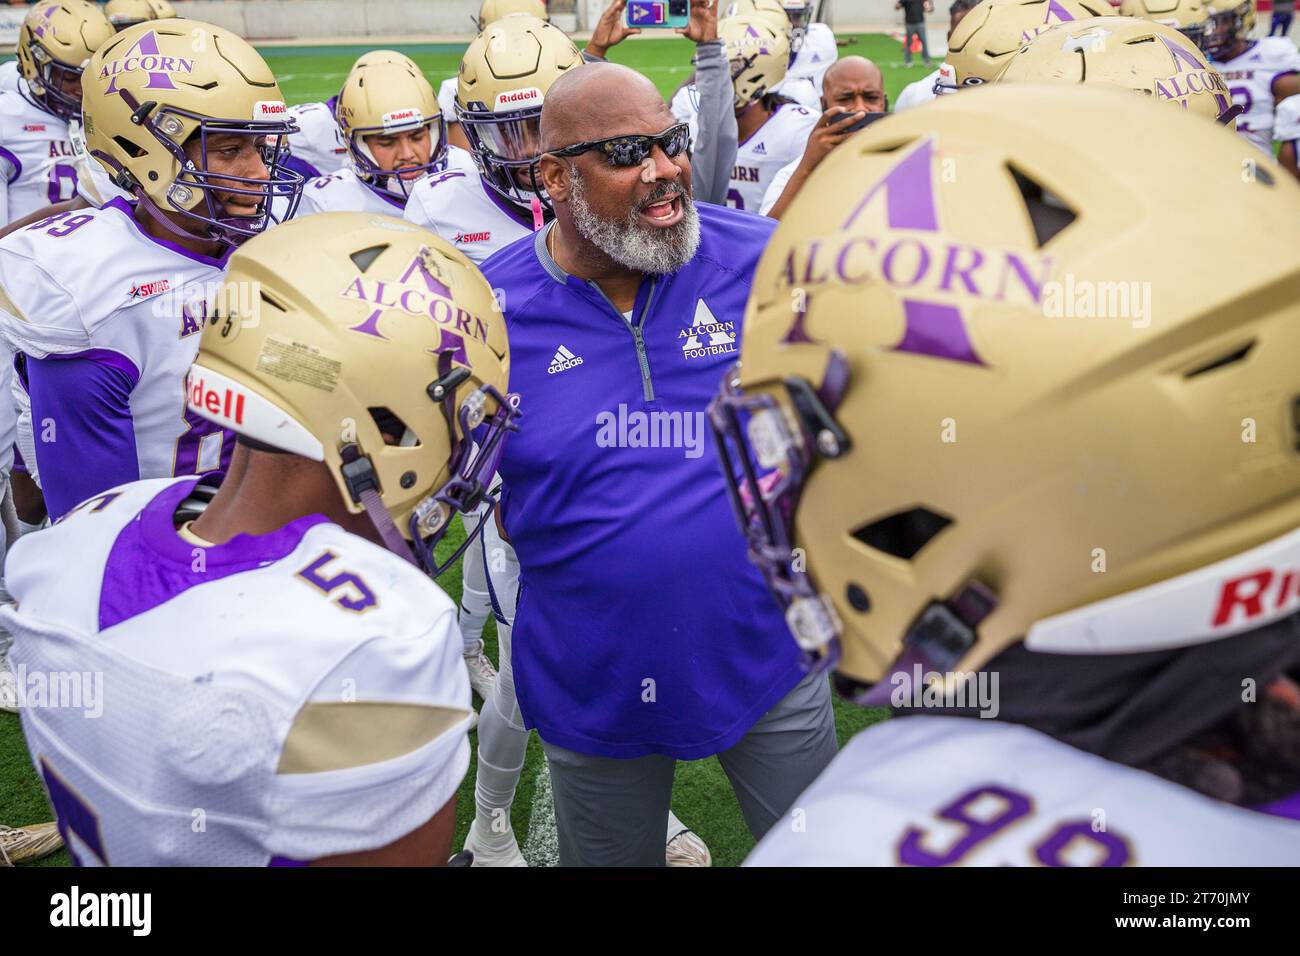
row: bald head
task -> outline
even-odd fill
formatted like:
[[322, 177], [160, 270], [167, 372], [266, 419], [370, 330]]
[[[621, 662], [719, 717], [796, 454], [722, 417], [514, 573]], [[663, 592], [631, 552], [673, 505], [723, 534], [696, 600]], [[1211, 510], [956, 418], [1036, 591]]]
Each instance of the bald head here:
[[543, 150], [554, 150], [573, 143], [605, 138], [626, 133], [658, 133], [673, 123], [672, 114], [654, 84], [640, 72], [619, 64], [600, 62], [585, 64], [560, 76], [546, 93], [541, 116], [541, 137]]
[[840, 107], [850, 111], [883, 112], [887, 106], [882, 72], [872, 61], [860, 56], [847, 56], [836, 61], [826, 71], [823, 78], [823, 108]]

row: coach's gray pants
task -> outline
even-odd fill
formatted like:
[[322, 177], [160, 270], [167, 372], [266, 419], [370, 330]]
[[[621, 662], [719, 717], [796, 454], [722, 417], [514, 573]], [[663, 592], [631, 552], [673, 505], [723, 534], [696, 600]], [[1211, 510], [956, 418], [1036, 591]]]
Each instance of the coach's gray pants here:
[[[669, 810], [676, 758], [660, 755], [622, 759], [583, 754], [542, 741], [552, 779], [561, 866], [664, 866], [664, 820]], [[748, 828], [758, 840], [791, 808], [794, 801], [835, 756], [838, 747], [827, 679], [806, 677], [767, 712], [735, 746], [717, 756], [732, 785]]]

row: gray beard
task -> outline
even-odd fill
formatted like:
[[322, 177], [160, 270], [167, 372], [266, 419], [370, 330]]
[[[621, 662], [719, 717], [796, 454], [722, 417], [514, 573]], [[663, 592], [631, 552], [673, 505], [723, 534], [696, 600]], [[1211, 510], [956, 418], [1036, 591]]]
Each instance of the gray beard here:
[[[622, 220], [611, 220], [598, 216], [591, 208], [585, 196], [585, 184], [577, 167], [571, 165], [572, 183], [569, 204], [575, 227], [580, 235], [619, 265], [644, 274], [661, 275], [676, 272], [694, 257], [700, 243], [700, 224], [697, 210], [690, 196], [677, 184], [661, 183]], [[644, 226], [639, 218], [641, 209], [672, 194], [680, 195], [683, 211], [682, 220], [670, 228], [660, 229]]]

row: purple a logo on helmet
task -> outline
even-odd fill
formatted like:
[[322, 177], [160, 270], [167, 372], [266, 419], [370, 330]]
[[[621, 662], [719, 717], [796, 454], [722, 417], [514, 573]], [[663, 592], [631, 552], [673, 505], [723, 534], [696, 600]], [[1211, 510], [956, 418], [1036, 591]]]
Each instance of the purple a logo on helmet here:
[[54, 12], [58, 9], [58, 5], [52, 5], [39, 12], [40, 19], [37, 23], [33, 32], [38, 37], [44, 38], [47, 29], [52, 27], [51, 19]]
[[1072, 22], [1075, 18], [1056, 0], [1049, 0], [1046, 16], [1043, 22], [1047, 24], [1051, 23], [1054, 15], [1058, 22]]
[[105, 63], [100, 72], [100, 79], [110, 79], [105, 91], [107, 94], [118, 93], [117, 78], [124, 74], [142, 72], [149, 74], [144, 88], [173, 90], [177, 88], [173, 80], [173, 74], [192, 74], [195, 60], [183, 57], [163, 56], [160, 51], [156, 33], [148, 30], [126, 52], [124, 56]]
[[[840, 226], [841, 234], [833, 243], [817, 238], [789, 254], [783, 272], [788, 285], [805, 289], [808, 301], [815, 295], [815, 286], [833, 283], [843, 288], [879, 281], [900, 292], [906, 329], [892, 349], [977, 365], [986, 364], [973, 348], [960, 305], [952, 304], [953, 298], [1005, 302], [1016, 298], [1030, 304], [1040, 304], [1052, 261], [1047, 255], [1034, 257], [953, 240], [941, 232], [933, 180], [934, 139], [929, 137], [901, 159], [884, 177], [871, 186]], [[884, 230], [851, 231], [868, 207], [884, 202]], [[783, 340], [789, 342], [813, 341], [806, 330], [806, 301]]]

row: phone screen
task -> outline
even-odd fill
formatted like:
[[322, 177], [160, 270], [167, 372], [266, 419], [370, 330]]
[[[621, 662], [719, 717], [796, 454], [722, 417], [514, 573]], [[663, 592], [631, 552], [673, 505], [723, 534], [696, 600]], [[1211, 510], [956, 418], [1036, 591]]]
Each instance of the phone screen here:
[[629, 0], [624, 12], [625, 23], [629, 26], [640, 28], [682, 28], [689, 24], [690, 0]]

